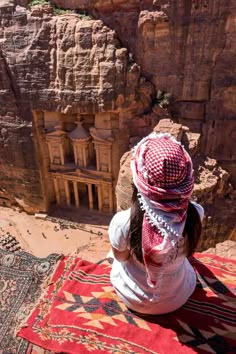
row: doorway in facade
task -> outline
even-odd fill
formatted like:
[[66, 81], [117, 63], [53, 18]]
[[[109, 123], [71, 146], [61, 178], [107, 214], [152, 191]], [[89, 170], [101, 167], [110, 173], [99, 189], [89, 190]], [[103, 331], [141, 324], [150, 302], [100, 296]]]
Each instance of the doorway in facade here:
[[70, 200], [70, 204], [73, 206], [75, 206], [75, 198], [73, 182], [71, 181], [68, 182], [69, 186]]
[[89, 203], [88, 188], [87, 184], [80, 182], [78, 182], [78, 190], [80, 205], [81, 207], [85, 207], [85, 208], [89, 209]]
[[98, 189], [96, 185], [94, 184], [92, 184], [92, 188], [93, 202], [93, 209], [97, 210], [99, 209], [98, 204]]

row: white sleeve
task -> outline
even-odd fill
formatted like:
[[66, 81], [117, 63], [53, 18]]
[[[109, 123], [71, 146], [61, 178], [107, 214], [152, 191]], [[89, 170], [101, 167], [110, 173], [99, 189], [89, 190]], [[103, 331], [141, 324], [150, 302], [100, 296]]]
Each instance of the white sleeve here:
[[194, 205], [198, 212], [200, 217], [201, 221], [203, 220], [205, 212], [204, 214], [204, 208], [199, 204], [193, 201], [190, 202]]
[[111, 221], [108, 229], [109, 239], [112, 247], [113, 247], [119, 251], [125, 251], [128, 247], [128, 231], [129, 227], [127, 227], [128, 221], [126, 215], [125, 216], [126, 211], [121, 211], [114, 215], [114, 216]]

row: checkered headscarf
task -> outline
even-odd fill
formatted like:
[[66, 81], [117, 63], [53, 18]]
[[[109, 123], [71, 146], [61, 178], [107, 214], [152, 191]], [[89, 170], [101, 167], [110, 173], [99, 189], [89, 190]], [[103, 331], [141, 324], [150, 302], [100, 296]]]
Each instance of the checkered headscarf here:
[[174, 139], [170, 134], [160, 134], [152, 133], [140, 141], [134, 149], [131, 164], [131, 168], [133, 177], [133, 181], [138, 191], [138, 196], [141, 207], [144, 211], [142, 231], [142, 246], [144, 262], [147, 273], [147, 281], [150, 287], [155, 289], [159, 288], [161, 278], [160, 274], [164, 271], [165, 265], [174, 261], [177, 255], [178, 245], [182, 238], [189, 198], [192, 192], [194, 183], [193, 176], [192, 162], [190, 157], [181, 144]]

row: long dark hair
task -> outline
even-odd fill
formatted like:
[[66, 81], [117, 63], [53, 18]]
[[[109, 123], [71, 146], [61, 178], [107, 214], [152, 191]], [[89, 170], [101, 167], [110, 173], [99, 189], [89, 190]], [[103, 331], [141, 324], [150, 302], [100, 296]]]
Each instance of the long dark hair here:
[[[142, 248], [142, 224], [143, 220], [144, 212], [140, 207], [137, 195], [138, 192], [136, 187], [133, 185], [133, 190], [131, 211], [130, 222], [129, 237], [129, 241], [131, 254], [134, 254], [137, 259], [142, 263], [144, 263], [143, 259]], [[192, 256], [196, 249], [198, 245], [200, 239], [202, 228], [201, 220], [197, 210], [191, 202], [189, 203], [187, 211], [187, 216], [184, 230], [183, 235], [185, 238], [185, 252], [188, 257]]]

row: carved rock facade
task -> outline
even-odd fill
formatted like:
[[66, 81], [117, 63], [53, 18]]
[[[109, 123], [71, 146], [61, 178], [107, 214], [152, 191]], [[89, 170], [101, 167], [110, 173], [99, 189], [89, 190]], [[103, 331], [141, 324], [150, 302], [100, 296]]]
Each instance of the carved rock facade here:
[[[53, 204], [82, 206], [86, 195], [88, 207], [104, 211], [115, 210], [115, 189], [121, 156], [132, 146], [155, 127], [160, 119], [172, 117], [176, 125], [171, 125], [162, 119], [157, 129], [170, 131], [178, 137], [189, 150], [194, 160], [196, 175], [195, 193], [205, 207], [207, 216], [204, 231], [205, 246], [215, 244], [214, 233], [218, 242], [227, 238], [235, 239], [235, 208], [236, 160], [234, 147], [236, 124], [235, 116], [236, 36], [235, 24], [236, 7], [233, 1], [223, 0], [144, 0], [51, 0], [56, 6], [90, 14], [94, 19], [89, 19], [74, 13], [55, 17], [51, 6], [26, 8], [27, 0], [3, 0], [0, 6], [0, 203], [4, 205], [17, 205], [29, 212], [47, 210]], [[122, 159], [123, 183], [118, 180], [117, 193], [118, 206], [128, 201], [128, 155]], [[173, 97], [169, 112], [158, 105], [156, 94], [158, 90], [170, 92]], [[79, 132], [77, 128], [83, 122]]]
[[236, 2], [225, 0], [194, 0], [190, 1], [180, 0], [134, 0], [130, 1], [116, 0], [103, 1], [99, 0], [81, 0], [77, 1], [69, 0], [52, 0], [58, 6], [68, 8], [86, 10], [95, 17], [103, 20], [108, 26], [116, 31], [124, 46], [129, 49], [140, 68], [143, 75], [155, 86], [156, 90], [171, 92], [174, 98], [174, 103], [172, 107], [172, 116], [180, 123], [188, 126], [193, 133], [201, 133], [202, 137], [201, 151], [212, 158], [219, 160], [224, 167], [231, 175], [231, 181], [236, 187], [236, 163], [235, 152], [232, 148], [236, 130], [235, 109], [236, 91], [235, 87], [236, 67], [236, 31], [235, 27], [236, 13]]
[[[114, 190], [119, 168], [120, 157], [129, 147], [129, 135], [145, 134], [151, 130], [157, 118], [153, 116], [147, 117], [140, 128], [134, 124], [150, 106], [153, 95], [153, 87], [140, 74], [140, 67], [129, 58], [127, 49], [122, 47], [115, 32], [104, 25], [102, 21], [85, 19], [75, 14], [55, 16], [50, 7], [35, 6], [30, 11], [23, 7], [17, 6], [8, 2], [8, 6], [1, 6], [0, 53], [0, 151], [1, 177], [0, 203], [4, 205], [18, 205], [28, 212], [45, 211], [54, 203], [79, 206], [85, 192], [91, 209], [96, 205], [96, 210], [115, 211]], [[84, 120], [83, 128], [75, 127]], [[83, 185], [87, 177], [88, 183]]]

